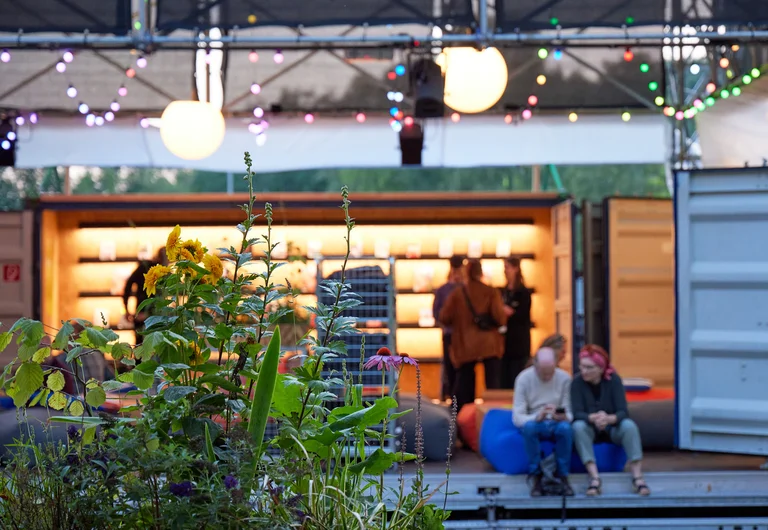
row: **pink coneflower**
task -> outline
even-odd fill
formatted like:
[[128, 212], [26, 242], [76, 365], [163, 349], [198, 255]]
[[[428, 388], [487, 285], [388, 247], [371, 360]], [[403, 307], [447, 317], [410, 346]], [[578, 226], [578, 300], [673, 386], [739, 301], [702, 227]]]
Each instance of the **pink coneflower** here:
[[389, 370], [398, 367], [402, 362], [402, 358], [393, 356], [388, 348], [383, 347], [378, 350], [376, 354], [368, 359], [363, 368], [367, 370], [374, 368], [374, 367], [379, 370]]
[[418, 367], [418, 361], [409, 356], [407, 353], [402, 353], [404, 354], [400, 354], [400, 361], [402, 364], [406, 364]]

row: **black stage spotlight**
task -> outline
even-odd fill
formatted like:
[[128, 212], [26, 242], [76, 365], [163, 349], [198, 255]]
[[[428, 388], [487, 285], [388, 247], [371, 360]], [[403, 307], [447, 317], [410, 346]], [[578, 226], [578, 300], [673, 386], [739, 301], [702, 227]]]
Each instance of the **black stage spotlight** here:
[[445, 106], [443, 102], [445, 83], [441, 68], [432, 59], [421, 58], [414, 61], [410, 70], [411, 74], [410, 78], [412, 90], [415, 96], [414, 118], [439, 118], [445, 115]]
[[416, 123], [413, 118], [407, 117], [399, 134], [401, 154], [401, 165], [422, 165], [422, 153], [424, 141], [423, 129], [420, 124]]

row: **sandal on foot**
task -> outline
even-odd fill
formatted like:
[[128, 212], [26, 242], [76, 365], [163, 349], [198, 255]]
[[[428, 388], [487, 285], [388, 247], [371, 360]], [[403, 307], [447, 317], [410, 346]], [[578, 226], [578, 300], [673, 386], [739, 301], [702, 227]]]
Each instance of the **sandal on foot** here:
[[636, 477], [632, 479], [632, 483], [633, 487], [635, 493], [641, 496], [648, 496], [651, 492], [649, 488], [645, 482], [643, 477], [642, 476]]
[[586, 493], [587, 496], [594, 496], [601, 495], [602, 491], [602, 483], [600, 478], [591, 478]]

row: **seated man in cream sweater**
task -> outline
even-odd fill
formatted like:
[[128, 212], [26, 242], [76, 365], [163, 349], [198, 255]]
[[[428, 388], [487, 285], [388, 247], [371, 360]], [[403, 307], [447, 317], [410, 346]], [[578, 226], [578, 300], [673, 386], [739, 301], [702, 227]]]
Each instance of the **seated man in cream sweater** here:
[[530, 495], [539, 497], [542, 493], [541, 485], [542, 473], [540, 468], [541, 458], [540, 440], [550, 440], [555, 442], [555, 456], [557, 464], [557, 476], [566, 495], [573, 495], [573, 491], [567, 479], [572, 455], [572, 431], [571, 427], [572, 415], [570, 399], [571, 376], [557, 366], [557, 356], [552, 348], [543, 347], [536, 353], [533, 365], [520, 373], [515, 382], [514, 391], [514, 407], [513, 420], [515, 425], [521, 429], [525, 442], [526, 451], [530, 464], [529, 473], [533, 481]]

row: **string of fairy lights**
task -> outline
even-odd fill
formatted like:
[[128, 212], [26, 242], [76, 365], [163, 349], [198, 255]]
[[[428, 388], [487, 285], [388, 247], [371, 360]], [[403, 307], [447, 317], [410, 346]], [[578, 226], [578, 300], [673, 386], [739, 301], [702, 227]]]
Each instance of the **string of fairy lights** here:
[[[713, 47], [707, 61], [690, 64], [688, 72], [694, 77], [708, 75], [710, 79], [689, 105], [678, 108], [668, 105], [664, 92], [665, 88], [658, 80], [664, 73], [656, 71], [646, 62], [640, 62], [637, 66], [641, 74], [648, 76], [647, 89], [653, 102], [666, 117], [677, 120], [690, 119], [712, 107], [717, 101], [739, 96], [745, 88], [764, 73], [763, 66], [750, 68], [744, 72], [739, 71], [739, 61], [733, 59], [740, 49], [738, 45]], [[70, 78], [69, 71], [76, 59], [76, 52], [64, 50], [54, 68], [56, 72], [64, 77], [65, 94], [73, 101], [74, 108], [83, 116], [85, 125], [89, 127], [100, 127], [114, 121], [121, 108], [121, 100], [129, 95], [126, 84], [136, 77], [137, 71], [148, 67], [149, 61], [147, 57], [137, 52], [131, 52], [134, 57], [131, 65], [124, 69], [125, 79], [116, 90], [116, 95], [107, 108], [97, 110], [81, 97], [77, 87]], [[413, 123], [413, 119], [401, 105], [405, 99], [404, 92], [407, 88], [406, 65], [398, 62], [385, 75], [392, 88], [386, 92], [389, 109], [389, 125], [396, 132]], [[508, 124], [520, 123], [531, 119], [539, 111], [541, 95], [535, 88], [527, 98], [524, 106], [503, 115], [504, 122]], [[253, 105], [252, 117], [247, 126], [248, 131], [256, 136], [257, 144], [263, 145], [269, 125], [268, 112], [262, 105]], [[541, 47], [534, 52], [542, 62], [562, 60], [565, 54], [562, 48]], [[38, 123], [39, 117], [37, 112], [18, 112], [12, 119], [17, 126]], [[255, 97], [263, 94], [263, 86], [255, 79], [250, 86], [250, 95]], [[624, 62], [634, 63], [637, 57], [629, 46], [622, 51]], [[10, 148], [9, 142], [16, 140], [16, 130], [8, 132], [10, 136], [0, 140], [0, 148]], [[567, 120], [573, 124], [579, 120], [579, 108], [566, 111]], [[0, 65], [11, 62], [12, 58], [11, 51], [0, 49]], [[536, 87], [543, 87], [548, 81], [544, 69], [535, 77]], [[272, 56], [273, 63], [280, 65], [284, 63], [285, 57], [281, 50], [275, 50]], [[308, 126], [316, 122], [315, 112], [304, 112], [302, 117]], [[363, 123], [368, 119], [363, 109], [352, 113], [356, 122]], [[622, 121], [627, 122], [633, 117], [629, 109], [620, 109], [618, 115]], [[138, 123], [143, 129], [153, 125], [149, 117], [137, 116]], [[253, 49], [246, 55], [251, 64], [259, 63], [260, 55]], [[451, 111], [448, 117], [456, 124], [463, 117], [460, 113]], [[558, 19], [553, 17], [550, 21], [555, 27], [559, 23]], [[632, 19], [628, 16], [626, 23], [631, 25]]]

